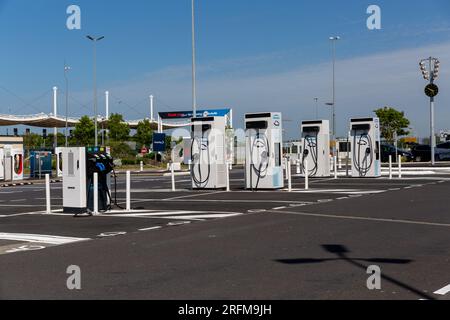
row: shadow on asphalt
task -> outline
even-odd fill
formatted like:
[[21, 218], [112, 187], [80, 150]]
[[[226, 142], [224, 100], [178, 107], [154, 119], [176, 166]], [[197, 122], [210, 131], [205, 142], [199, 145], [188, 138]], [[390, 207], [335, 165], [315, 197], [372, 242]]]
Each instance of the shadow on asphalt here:
[[[376, 258], [352, 258], [347, 255], [351, 252], [344, 246], [335, 244], [331, 245], [321, 245], [324, 250], [337, 256], [336, 258], [319, 259], [309, 258], [287, 259], [274, 260], [280, 263], [293, 265], [298, 264], [310, 264], [337, 261], [344, 261], [365, 271], [367, 270], [369, 266], [359, 262], [360, 261], [371, 263], [401, 264], [409, 264], [414, 260], [404, 259]], [[381, 273], [381, 278], [399, 287], [409, 291], [419, 296], [420, 298], [430, 300], [435, 300], [434, 298], [415, 288], [396, 279]]]

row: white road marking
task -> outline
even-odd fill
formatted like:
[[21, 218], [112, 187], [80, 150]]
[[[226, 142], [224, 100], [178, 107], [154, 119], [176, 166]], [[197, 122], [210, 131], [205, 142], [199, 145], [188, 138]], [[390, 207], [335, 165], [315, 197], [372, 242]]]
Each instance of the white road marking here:
[[276, 213], [283, 214], [297, 215], [301, 216], [310, 217], [317, 217], [337, 219], [352, 220], [370, 221], [377, 222], [386, 222], [404, 224], [422, 225], [427, 226], [449, 227], [450, 229], [450, 224], [418, 221], [410, 220], [399, 220], [393, 219], [373, 218], [368, 217], [348, 216], [332, 215], [322, 214], [304, 213], [298, 212], [280, 211], [276, 211]]
[[219, 192], [202, 193], [201, 193], [190, 195], [176, 197], [164, 199], [165, 201], [169, 201], [174, 200], [188, 198], [196, 197], [210, 195], [222, 193], [226, 192], [224, 191], [217, 191]]
[[89, 238], [81, 238], [67, 237], [47, 235], [26, 234], [12, 233], [0, 233], [0, 240], [20, 241], [22, 242], [39, 243], [56, 245], [60, 245], [78, 242], [90, 240]]
[[162, 229], [162, 227], [160, 226], [155, 226], [157, 227], [153, 227], [147, 228], [139, 229], [139, 231], [148, 231]]
[[213, 219], [226, 218], [230, 217], [239, 216], [243, 214], [206, 214], [204, 215], [191, 215], [179, 216], [165, 217], [162, 218], [166, 219], [185, 219], [189, 220], [202, 219]]
[[181, 222], [171, 222], [166, 225], [170, 226], [177, 226], [189, 224], [192, 222], [189, 221], [185, 221]]
[[312, 189], [308, 190], [300, 189], [294, 189], [291, 191], [295, 193], [316, 194], [326, 193], [331, 194], [351, 194], [358, 195], [373, 194], [377, 194], [384, 193], [387, 191], [385, 190], [370, 190], [348, 189]]
[[285, 206], [281, 207], [273, 208], [273, 210], [282, 210], [287, 208], [288, 207]]
[[104, 232], [106, 233], [102, 233], [97, 236], [100, 237], [113, 237], [122, 235], [126, 235], [128, 233], [126, 232]]
[[18, 247], [7, 250], [6, 253], [13, 253], [29, 251], [33, 251], [42, 250], [46, 248], [45, 246], [35, 245], [24, 245], [19, 247]]
[[[221, 199], [180, 199], [176, 200], [170, 200], [173, 202], [207, 202], [230, 203], [285, 203], [308, 204], [313, 204], [312, 202], [302, 201], [297, 201], [275, 200], [241, 200]], [[156, 202], [166, 202], [169, 200], [159, 199], [135, 199], [131, 202], [135, 203]], [[124, 199], [117, 199], [121, 201], [126, 200]]]
[[447, 285], [447, 286], [434, 292], [434, 294], [439, 295], [447, 295], [445, 294], [450, 293], [450, 285]]
[[32, 212], [28, 213], [21, 213], [17, 214], [5, 215], [0, 216], [0, 218], [6, 218], [22, 216], [31, 215], [38, 215], [46, 213], [44, 212]]

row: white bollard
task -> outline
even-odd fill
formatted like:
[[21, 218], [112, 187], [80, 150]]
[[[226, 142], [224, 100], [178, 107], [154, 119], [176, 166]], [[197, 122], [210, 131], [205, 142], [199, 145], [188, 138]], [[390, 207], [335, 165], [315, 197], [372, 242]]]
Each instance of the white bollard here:
[[309, 171], [308, 162], [306, 159], [304, 163], [305, 169], [304, 167], [305, 175], [305, 190], [309, 190]]
[[285, 180], [289, 179], [288, 178], [288, 159], [286, 158], [284, 158], [285, 168], [284, 167], [285, 171]]
[[144, 164], [142, 160], [140, 163], [140, 172], [143, 172], [144, 170]]
[[291, 166], [291, 162], [289, 159], [288, 164], [288, 191], [291, 192], [292, 192], [292, 177]]
[[226, 191], [229, 192], [230, 192], [230, 167], [227, 163], [226, 168]]
[[93, 176], [94, 179], [93, 184], [93, 214], [96, 215], [99, 213], [98, 202], [98, 173], [95, 172]]
[[50, 175], [48, 174], [46, 174], [46, 212], [47, 214], [51, 214], [51, 209], [50, 186]]
[[132, 172], [128, 171], [126, 173], [126, 211], [129, 212], [131, 211], [131, 173]]
[[172, 191], [174, 192], [176, 191], [175, 180], [174, 164], [172, 161], [170, 165], [171, 167], [171, 173], [172, 187]]
[[338, 179], [337, 163], [337, 158], [338, 157], [334, 156], [334, 179]]
[[341, 171], [342, 167], [342, 160], [343, 159], [339, 158], [339, 168]]
[[393, 178], [392, 163], [392, 155], [390, 155], [389, 158], [389, 179], [392, 180]]
[[300, 160], [297, 160], [296, 172], [298, 175], [301, 174], [301, 165]]
[[398, 168], [399, 166], [399, 179], [403, 178], [402, 177], [402, 158], [400, 155], [398, 158], [399, 163]]

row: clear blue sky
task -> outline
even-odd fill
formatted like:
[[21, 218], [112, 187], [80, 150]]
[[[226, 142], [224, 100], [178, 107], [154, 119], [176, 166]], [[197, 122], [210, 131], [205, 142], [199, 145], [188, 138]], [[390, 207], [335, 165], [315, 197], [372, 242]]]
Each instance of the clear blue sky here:
[[[450, 43], [450, 2], [446, 0], [410, 1], [371, 1], [349, 0], [345, 1], [253, 0], [197, 0], [197, 19], [199, 103], [202, 107], [227, 106], [234, 108], [239, 119], [247, 111], [278, 109], [295, 122], [287, 125], [290, 136], [295, 137], [299, 121], [314, 117], [313, 97], [321, 97], [321, 117], [330, 115], [322, 104], [331, 98], [330, 47], [328, 36], [336, 34], [343, 38], [338, 47], [338, 100], [340, 133], [344, 135], [349, 116], [368, 115], [375, 107], [390, 104], [407, 111], [418, 134], [426, 135], [427, 126], [422, 84], [416, 64], [423, 54], [442, 54], [443, 70], [450, 68], [450, 57], [444, 54]], [[58, 0], [0, 0], [0, 86], [8, 90], [0, 89], [0, 113], [33, 114], [39, 112], [51, 112], [51, 88], [55, 85], [64, 90], [63, 66], [65, 60], [73, 69], [70, 74], [72, 97], [70, 115], [77, 116], [90, 112], [92, 96], [92, 44], [84, 37], [89, 33], [107, 37], [98, 46], [98, 68], [99, 102], [102, 103], [102, 91], [109, 90], [113, 93], [111, 111], [123, 112], [127, 118], [136, 119], [148, 116], [147, 95], [154, 94], [158, 100], [158, 111], [191, 108], [189, 69], [191, 59], [190, 0], [131, 0], [127, 1], [85, 0], [72, 1]], [[372, 66], [374, 73], [395, 57], [403, 61], [402, 54], [413, 54], [414, 50], [418, 50], [410, 69], [395, 70], [395, 64], [385, 68], [393, 73], [388, 75], [390, 82], [388, 89], [397, 84], [399, 88], [386, 93], [385, 78], [380, 74], [377, 82], [364, 83], [372, 78], [357, 80], [351, 72]], [[80, 5], [82, 12], [82, 31], [70, 31], [66, 29], [66, 8], [71, 4]], [[371, 4], [378, 4], [382, 10], [382, 31], [369, 31], [366, 27], [366, 9]], [[450, 108], [448, 81], [442, 80], [443, 92], [441, 99]], [[443, 109], [438, 127], [450, 129], [447, 124], [450, 113]], [[401, 97], [412, 90], [419, 92], [413, 98]], [[365, 89], [372, 103], [363, 104]], [[402, 77], [393, 80], [397, 73]], [[61, 95], [60, 107], [64, 100]]]

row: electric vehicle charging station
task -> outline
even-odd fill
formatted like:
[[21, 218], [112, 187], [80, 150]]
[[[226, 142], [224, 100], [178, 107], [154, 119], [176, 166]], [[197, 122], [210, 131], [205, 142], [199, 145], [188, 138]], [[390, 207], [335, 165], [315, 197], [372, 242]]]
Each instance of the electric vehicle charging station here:
[[4, 153], [5, 153], [4, 162], [5, 173], [4, 175], [6, 181], [19, 181], [23, 180], [24, 176], [24, 151], [20, 149], [14, 148], [10, 146], [5, 146]]
[[226, 188], [227, 184], [226, 157], [226, 137], [225, 135], [226, 121], [225, 117], [206, 117], [202, 118], [194, 118], [191, 120], [192, 124], [191, 129], [192, 138], [191, 151], [191, 171], [192, 185], [193, 189], [221, 189]]
[[30, 178], [37, 178], [42, 179], [47, 173], [52, 177], [52, 153], [48, 151], [30, 151]]
[[380, 146], [381, 140], [380, 123], [379, 118], [363, 118], [361, 119], [351, 119], [350, 132], [350, 138], [352, 158], [352, 177], [381, 177], [381, 150]]
[[306, 121], [302, 122], [301, 130], [302, 132], [302, 176], [306, 175], [304, 168], [305, 168], [305, 161], [308, 161], [308, 177], [330, 177], [330, 128], [328, 120], [319, 120], [317, 121]]
[[98, 207], [100, 211], [105, 211], [109, 210], [112, 201], [110, 189], [110, 175], [113, 170], [113, 161], [106, 148], [100, 147], [80, 147], [76, 148], [61, 148], [62, 154], [62, 160], [65, 165], [63, 167], [63, 213], [78, 214], [93, 212], [94, 208], [93, 202], [94, 190], [93, 179], [94, 173], [98, 173]]
[[62, 160], [62, 148], [57, 147], [56, 149], [55, 147], [56, 165], [56, 174], [59, 178], [63, 177]]
[[256, 114], [245, 114], [246, 140], [246, 157], [245, 174], [246, 188], [251, 190], [266, 189], [279, 189], [284, 188], [284, 176], [282, 164], [282, 113], [258, 113]]

